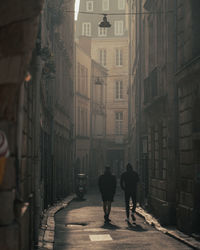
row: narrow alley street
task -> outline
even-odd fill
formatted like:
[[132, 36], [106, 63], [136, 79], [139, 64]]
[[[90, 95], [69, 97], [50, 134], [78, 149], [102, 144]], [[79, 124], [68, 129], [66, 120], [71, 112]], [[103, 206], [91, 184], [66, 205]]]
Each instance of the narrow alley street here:
[[166, 249], [193, 249], [180, 242], [158, 231], [152, 227], [146, 224], [143, 218], [136, 216], [136, 224], [132, 224], [128, 225], [125, 221], [125, 212], [123, 200], [123, 193], [118, 190], [114, 200], [110, 218], [111, 218], [111, 225], [104, 225], [102, 206], [101, 205], [101, 198], [98, 191], [92, 190], [86, 195], [85, 200], [82, 201], [75, 199], [71, 202], [69, 206], [57, 213], [55, 217], [56, 228], [55, 237], [54, 250], [69, 250], [82, 249], [86, 250], [93, 249], [91, 250], [110, 249], [151, 249], [155, 250]]
[[[0, 250], [48, 250], [149, 249], [156, 250], [195, 249], [200, 250], [200, 57], [200, 0], [20, 0], [9, 0], [0, 2]], [[125, 191], [127, 209], [129, 196], [133, 198], [133, 207], [136, 211], [136, 223], [126, 222], [125, 205], [123, 194], [119, 186], [119, 179], [121, 188]], [[118, 185], [110, 217], [111, 223], [104, 224], [104, 216], [100, 194], [97, 188], [97, 182], [104, 201], [104, 207], [109, 209], [116, 187], [116, 178]], [[105, 220], [108, 220], [109, 211], [105, 212]], [[136, 193], [140, 206], [136, 207]], [[75, 197], [85, 195], [83, 201]]]

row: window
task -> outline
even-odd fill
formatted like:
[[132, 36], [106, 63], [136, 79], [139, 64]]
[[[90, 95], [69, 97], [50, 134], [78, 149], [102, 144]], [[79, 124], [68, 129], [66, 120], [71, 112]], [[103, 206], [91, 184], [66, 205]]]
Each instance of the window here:
[[85, 66], [81, 65], [81, 78], [80, 91], [81, 94], [84, 94], [84, 86], [85, 88], [84, 84], [85, 86], [84, 82], [85, 80], [84, 73], [84, 67]]
[[81, 78], [81, 72], [80, 67], [81, 69], [80, 63], [78, 63], [78, 87], [77, 88], [78, 92], [80, 92]]
[[115, 84], [115, 99], [119, 100], [123, 99], [123, 84], [122, 80], [118, 80], [120, 81], [116, 81]]
[[122, 66], [123, 64], [123, 56], [122, 49], [118, 49], [120, 48], [116, 49], [116, 65], [118, 66]]
[[91, 36], [91, 23], [82, 23], [82, 35], [85, 36]]
[[151, 136], [150, 134], [151, 138], [151, 176], [154, 177], [155, 177], [155, 128], [153, 127], [151, 127]]
[[99, 61], [101, 65], [106, 66], [106, 49], [100, 49], [99, 52]]
[[83, 65], [83, 89], [82, 94], [85, 95], [86, 91], [86, 69]]
[[98, 27], [98, 36], [104, 37], [107, 36], [107, 29], [105, 28]]
[[125, 8], [125, 0], [118, 0], [118, 9], [120, 10], [124, 10]]
[[88, 111], [86, 109], [86, 134], [84, 135], [88, 136]]
[[164, 176], [163, 175], [164, 160], [163, 153], [164, 144], [165, 138], [163, 133], [164, 127], [162, 122], [159, 122], [158, 125], [158, 141], [157, 139], [158, 147], [158, 160], [157, 158], [158, 164], [158, 177], [161, 179], [163, 179]]
[[86, 83], [86, 96], [88, 96], [88, 69], [86, 68], [85, 76], [86, 80], [85, 79]]
[[81, 111], [80, 121], [81, 125], [81, 136], [85, 135], [84, 134], [84, 124], [85, 126], [84, 119], [84, 112], [82, 108]]
[[89, 11], [93, 11], [93, 1], [87, 1], [86, 4], [86, 10]]
[[123, 35], [123, 25], [124, 27], [123, 22], [122, 20], [119, 20], [114, 22], [114, 27], [115, 35], [118, 36]]
[[78, 107], [78, 129], [77, 134], [80, 135], [81, 133], [81, 128], [80, 123], [81, 119], [80, 112], [81, 114], [80, 107]]
[[102, 9], [105, 10], [109, 10], [109, 0], [102, 0]]
[[122, 134], [123, 130], [122, 132], [123, 126], [123, 112], [116, 112], [115, 115], [115, 133], [118, 135], [122, 135]]

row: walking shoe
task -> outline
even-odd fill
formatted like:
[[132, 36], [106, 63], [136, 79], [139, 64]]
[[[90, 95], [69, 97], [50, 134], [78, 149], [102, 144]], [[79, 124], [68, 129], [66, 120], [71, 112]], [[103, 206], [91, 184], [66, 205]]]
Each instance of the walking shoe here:
[[133, 221], [136, 221], [136, 219], [134, 215], [134, 213], [132, 213], [131, 216]]
[[104, 215], [104, 217], [105, 223], [109, 223], [111, 221], [108, 216], [109, 215]]
[[125, 221], [129, 223], [130, 222], [128, 217], [127, 219], [126, 217]]

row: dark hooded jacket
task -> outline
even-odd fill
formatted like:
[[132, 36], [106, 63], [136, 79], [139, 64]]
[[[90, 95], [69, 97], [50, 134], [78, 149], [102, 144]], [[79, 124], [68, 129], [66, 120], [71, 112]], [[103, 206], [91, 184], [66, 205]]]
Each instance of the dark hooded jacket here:
[[136, 192], [137, 190], [137, 184], [139, 181], [139, 177], [137, 173], [133, 170], [130, 170], [125, 172], [121, 175], [120, 184], [122, 189], [126, 192], [126, 191], [129, 192]]

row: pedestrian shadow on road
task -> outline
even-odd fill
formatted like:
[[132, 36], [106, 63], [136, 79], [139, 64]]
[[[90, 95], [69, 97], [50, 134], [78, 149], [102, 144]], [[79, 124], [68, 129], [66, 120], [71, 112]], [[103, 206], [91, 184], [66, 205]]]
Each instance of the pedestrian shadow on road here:
[[127, 222], [128, 227], [126, 228], [129, 230], [140, 232], [141, 232], [148, 231], [141, 226], [141, 225], [134, 223], [133, 224], [129, 222]]
[[105, 223], [100, 227], [102, 228], [111, 230], [115, 230], [120, 229], [120, 227], [114, 224], [110, 223]]
[[82, 198], [77, 197], [73, 198], [72, 202], [73, 201], [80, 202], [86, 201], [86, 198]]

